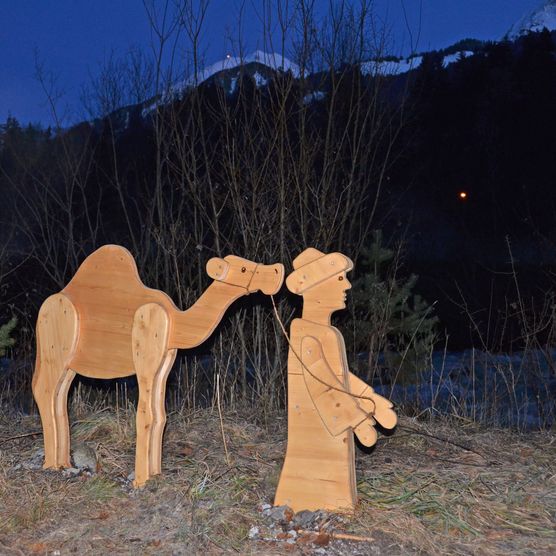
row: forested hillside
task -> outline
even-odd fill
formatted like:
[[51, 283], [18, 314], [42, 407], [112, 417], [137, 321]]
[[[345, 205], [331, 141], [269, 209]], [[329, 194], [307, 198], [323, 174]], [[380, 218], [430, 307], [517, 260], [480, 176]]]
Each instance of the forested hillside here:
[[14, 118], [1, 127], [0, 155], [3, 223], [2, 293], [7, 317], [14, 308], [32, 322], [40, 299], [64, 285], [86, 254], [105, 242], [126, 244], [137, 257], [145, 279], [150, 285], [165, 289], [182, 306], [204, 286], [203, 265], [211, 255], [236, 252], [255, 259], [282, 260], [287, 265], [306, 244], [349, 253], [356, 261], [371, 242], [371, 230], [382, 229], [391, 246], [402, 240], [405, 263], [401, 273], [419, 273], [416, 289], [437, 305], [442, 324], [460, 347], [471, 340], [464, 323], [466, 317], [453, 301], [463, 293], [468, 310], [515, 295], [510, 262], [520, 271], [525, 292], [539, 295], [550, 285], [546, 274], [554, 263], [556, 154], [556, 51], [554, 35], [545, 30], [509, 42], [474, 44], [475, 54], [445, 66], [442, 53], [426, 53], [420, 66], [406, 75], [361, 74], [359, 64], [344, 64], [316, 74], [301, 76], [267, 68], [264, 83], [253, 78], [253, 71], [241, 72], [231, 92], [228, 79], [213, 78], [161, 103], [160, 97], [66, 129], [46, 130], [36, 126], [21, 127]]

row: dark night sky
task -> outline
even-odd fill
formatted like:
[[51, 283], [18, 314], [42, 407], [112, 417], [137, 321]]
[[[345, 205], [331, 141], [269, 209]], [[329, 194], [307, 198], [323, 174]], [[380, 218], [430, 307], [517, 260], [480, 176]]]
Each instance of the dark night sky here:
[[[51, 121], [44, 94], [34, 76], [35, 51], [46, 67], [57, 79], [57, 89], [64, 93], [58, 104], [72, 123], [84, 117], [79, 100], [81, 87], [110, 52], [123, 53], [133, 46], [148, 50], [151, 43], [151, 35], [142, 0], [0, 0], [0, 123], [10, 114], [25, 123], [30, 121], [47, 123]], [[408, 54], [413, 49], [419, 51], [445, 47], [462, 38], [499, 39], [523, 15], [541, 4], [540, 0], [375, 0], [375, 13], [391, 30], [390, 52]], [[237, 37], [236, 26], [239, 0], [211, 0], [203, 40], [206, 65], [215, 62], [234, 50], [229, 36]], [[264, 2], [260, 0], [247, 0], [243, 20], [245, 52], [265, 47], [260, 31], [261, 25], [258, 15]], [[316, 0], [317, 7], [323, 14], [329, 0]], [[404, 4], [408, 25], [404, 17]]]

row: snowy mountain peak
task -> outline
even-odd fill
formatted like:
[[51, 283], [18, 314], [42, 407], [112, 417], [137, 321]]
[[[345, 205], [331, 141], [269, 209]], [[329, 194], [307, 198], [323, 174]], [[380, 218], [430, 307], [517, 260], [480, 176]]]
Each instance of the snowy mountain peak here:
[[537, 32], [542, 31], [545, 27], [551, 31], [556, 30], [556, 0], [545, 0], [538, 8], [525, 15], [513, 25], [504, 38], [509, 39], [514, 39], [532, 32]]
[[193, 74], [178, 85], [178, 88], [186, 88], [198, 85], [221, 71], [229, 70], [252, 63], [259, 63], [272, 69], [286, 72], [290, 71], [295, 77], [299, 77], [299, 67], [281, 54], [275, 53], [270, 53], [258, 50], [244, 57], [239, 57], [228, 55], [223, 59]]
[[238, 57], [228, 54], [224, 59], [198, 70], [186, 78], [172, 85], [161, 95], [145, 103], [142, 112], [144, 118], [159, 106], [163, 105], [183, 97], [186, 92], [215, 76], [224, 72], [231, 72], [228, 81], [228, 91], [231, 95], [235, 90], [241, 69], [250, 64], [258, 64], [261, 71], [255, 70], [251, 75], [255, 82], [257, 87], [265, 86], [268, 82], [267, 70], [274, 71], [290, 72], [296, 78], [300, 77], [300, 67], [281, 54], [258, 50], [246, 56]]

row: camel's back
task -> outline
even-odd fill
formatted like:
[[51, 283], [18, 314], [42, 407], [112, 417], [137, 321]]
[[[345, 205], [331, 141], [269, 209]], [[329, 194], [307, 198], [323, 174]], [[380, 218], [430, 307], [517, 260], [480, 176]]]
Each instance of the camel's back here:
[[140, 280], [134, 259], [127, 249], [114, 245], [106, 245], [97, 250], [84, 261], [69, 284], [62, 291], [76, 307], [79, 317], [79, 337], [76, 353], [70, 364], [71, 368], [83, 375], [104, 378], [111, 378], [130, 375], [134, 373], [131, 335], [134, 313], [142, 304], [153, 302], [161, 304], [171, 312], [176, 309], [170, 298], [163, 292], [146, 287]]

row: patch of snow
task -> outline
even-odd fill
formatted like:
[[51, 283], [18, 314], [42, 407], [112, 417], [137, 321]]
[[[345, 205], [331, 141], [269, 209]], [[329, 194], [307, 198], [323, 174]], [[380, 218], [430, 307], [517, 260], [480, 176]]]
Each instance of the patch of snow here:
[[294, 77], [298, 78], [300, 75], [300, 71], [299, 66], [280, 54], [276, 53], [268, 53], [258, 50], [245, 58], [245, 63], [258, 62], [273, 69], [292, 73]]
[[257, 87], [267, 86], [268, 80], [258, 72], [253, 73], [253, 80], [254, 78]]
[[551, 31], [556, 30], [556, 0], [545, 0], [538, 8], [520, 18], [507, 33], [504, 38], [510, 39], [514, 39], [532, 32], [537, 32], [542, 31], [545, 27]]
[[286, 72], [290, 71], [295, 77], [299, 77], [300, 73], [299, 67], [294, 63], [282, 55], [277, 53], [269, 53], [258, 50], [242, 58], [238, 57], [229, 56], [201, 70], [174, 86], [176, 90], [182, 90], [187, 88], [196, 86], [205, 81], [215, 74], [224, 70], [228, 70], [255, 62], [265, 65], [274, 70], [278, 70]]
[[[364, 75], [377, 75], [388, 76], [401, 75], [417, 68], [422, 64], [423, 56], [413, 56], [406, 59], [402, 59], [398, 61], [371, 61], [361, 64], [361, 73]], [[462, 58], [467, 58], [475, 53], [471, 51], [461, 51], [456, 53], [444, 56], [443, 61], [443, 68], [458, 61]]]
[[157, 109], [160, 104], [161, 104], [159, 100], [157, 100], [142, 108], [141, 115], [143, 119], [147, 118], [153, 111]]
[[461, 51], [454, 54], [451, 54], [444, 57], [443, 62], [443, 67], [447, 67], [447, 66], [460, 60], [461, 59], [466, 58], [471, 56], [475, 53], [471, 51]]
[[315, 101], [317, 101], [322, 100], [325, 96], [325, 92], [318, 90], [304, 96], [303, 100], [303, 104], [309, 104]]
[[[556, 349], [537, 351], [492, 354], [478, 350], [469, 350], [458, 353], [432, 352], [432, 366], [422, 370], [414, 384], [373, 385], [377, 393], [400, 405], [409, 403], [422, 409], [437, 413], [450, 415], [462, 411], [461, 415], [475, 415], [478, 420], [504, 427], [516, 427], [523, 430], [549, 428], [556, 422], [556, 403], [554, 396], [556, 381], [552, 371], [551, 362], [556, 358]], [[359, 354], [362, 360], [368, 360], [368, 354]], [[385, 359], [382, 353], [379, 358], [380, 364], [384, 364]]]
[[229, 94], [233, 94], [235, 92], [237, 85], [237, 78], [235, 77], [231, 79]]
[[381, 75], [385, 76], [390, 75], [401, 75], [419, 67], [422, 61], [422, 56], [415, 56], [406, 59], [402, 59], [399, 61], [377, 61], [375, 60], [363, 63], [360, 68], [363, 75]]

